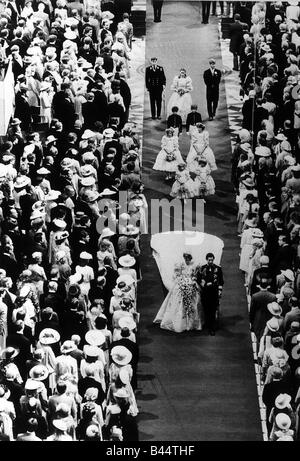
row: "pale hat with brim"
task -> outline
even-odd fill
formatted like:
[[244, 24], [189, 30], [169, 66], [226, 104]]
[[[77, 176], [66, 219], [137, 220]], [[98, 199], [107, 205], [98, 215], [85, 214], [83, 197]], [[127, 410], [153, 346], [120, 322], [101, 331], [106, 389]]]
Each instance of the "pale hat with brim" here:
[[23, 122], [18, 118], [13, 118], [10, 124], [10, 126], [16, 126], [21, 124]]
[[103, 136], [107, 138], [113, 138], [113, 137], [115, 133], [115, 131], [111, 128], [106, 128], [103, 132]]
[[131, 267], [135, 265], [136, 263], [136, 262], [135, 258], [129, 255], [123, 255], [125, 256], [121, 256], [118, 261], [121, 266], [126, 267]]
[[36, 144], [27, 144], [24, 148], [24, 152], [26, 155], [31, 154], [34, 152], [36, 146], [34, 145]]
[[48, 378], [49, 372], [46, 366], [40, 364], [38, 365], [37, 365], [32, 368], [31, 369], [29, 373], [29, 377], [35, 380], [39, 381], [43, 381]]
[[287, 137], [282, 133], [278, 133], [275, 137], [275, 139], [281, 142], [282, 141], [287, 140]]
[[289, 416], [287, 414], [283, 413], [279, 413], [275, 418], [276, 425], [277, 425], [279, 429], [287, 430], [290, 428], [291, 424], [291, 420]]
[[114, 195], [117, 193], [114, 191], [109, 190], [111, 189], [106, 188], [99, 194], [101, 197], [106, 196]]
[[112, 359], [116, 364], [121, 365], [125, 365], [129, 364], [132, 359], [132, 354], [126, 347], [122, 346], [114, 346], [111, 351], [111, 355]]
[[123, 328], [127, 328], [131, 331], [132, 331], [136, 328], [136, 324], [132, 317], [126, 316], [122, 317], [121, 317], [118, 323], [119, 323], [119, 327], [122, 329]]
[[68, 427], [68, 426], [67, 422], [63, 419], [56, 419], [52, 421], [53, 426], [57, 429], [64, 432], [67, 431]]
[[293, 271], [291, 269], [287, 269], [285, 270], [281, 270], [281, 274], [290, 281], [293, 282], [294, 282], [295, 278]]
[[300, 165], [298, 164], [293, 166], [292, 166], [291, 170], [294, 172], [296, 172], [300, 171]]
[[30, 220], [32, 221], [36, 219], [44, 218], [46, 214], [45, 211], [42, 211], [38, 209], [37, 209], [33, 211], [30, 216]]
[[68, 40], [72, 40], [70, 41], [76, 40], [77, 36], [76, 32], [75, 32], [70, 29], [69, 29], [64, 33], [64, 37]]
[[28, 378], [25, 384], [25, 390], [34, 391], [39, 389], [40, 387], [40, 382], [34, 379]]
[[275, 316], [280, 316], [282, 313], [282, 309], [280, 305], [276, 302], [274, 300], [274, 302], [267, 304], [267, 308], [270, 313]]
[[101, 234], [100, 239], [102, 239], [113, 236], [114, 234], [115, 236], [115, 232], [113, 231], [109, 228], [104, 228]]
[[69, 236], [69, 232], [67, 231], [60, 231], [55, 234], [54, 239], [55, 242], [63, 240], [68, 238]]
[[277, 395], [275, 402], [275, 406], [279, 409], [283, 409], [289, 406], [289, 405], [291, 401], [291, 396], [285, 393], [284, 393]]
[[0, 352], [0, 358], [3, 359], [14, 359], [18, 355], [20, 351], [18, 348], [12, 347], [8, 347], [4, 349]]
[[92, 138], [96, 136], [96, 133], [91, 130], [87, 129], [88, 130], [85, 130], [81, 137], [81, 139], [85, 140], [88, 139]]
[[44, 345], [49, 345], [54, 344], [60, 341], [60, 334], [55, 330], [51, 328], [46, 328], [42, 330], [39, 336], [39, 342]]
[[273, 317], [274, 318], [272, 318], [266, 322], [266, 324], [269, 330], [273, 332], [277, 332], [279, 329], [279, 323], [277, 319]]
[[53, 224], [56, 225], [54, 226], [61, 230], [65, 230], [66, 226], [67, 228], [67, 224], [64, 220], [56, 218], [56, 219], [53, 220]]
[[83, 349], [84, 354], [89, 357], [96, 358], [98, 358], [100, 353], [100, 349], [96, 346], [90, 345], [85, 345]]
[[57, 138], [52, 135], [50, 135], [46, 138], [45, 143], [45, 145], [47, 145], [53, 142], [57, 141]]
[[84, 187], [91, 187], [95, 185], [96, 183], [96, 181], [94, 177], [92, 176], [86, 176], [88, 177], [83, 177], [80, 182], [81, 182], [81, 186]]
[[30, 178], [24, 175], [25, 176], [18, 176], [15, 181], [14, 186], [15, 189], [21, 189], [29, 185], [31, 182]]
[[271, 151], [268, 147], [264, 146], [257, 146], [255, 150], [255, 155], [262, 157], [267, 157], [271, 156]]
[[79, 259], [85, 260], [89, 260], [93, 259], [93, 256], [89, 253], [84, 251], [82, 252], [81, 252], [79, 256], [81, 258]]
[[248, 177], [244, 179], [241, 182], [247, 187], [252, 187], [252, 189], [255, 185], [255, 184], [252, 178]]
[[284, 158], [284, 162], [289, 166], [294, 166], [296, 163], [296, 159], [290, 155], [286, 155]]
[[61, 349], [61, 353], [63, 354], [67, 354], [75, 350], [76, 350], [76, 345], [74, 341], [70, 340], [67, 340], [62, 344]]
[[95, 169], [94, 169], [92, 165], [86, 164], [80, 167], [80, 173], [82, 177], [87, 177], [93, 174]]
[[104, 344], [105, 344], [106, 340], [104, 335], [101, 331], [97, 330], [91, 330], [86, 333], [85, 338], [86, 341], [89, 345], [98, 347]]
[[121, 398], [128, 398], [129, 396], [129, 394], [127, 390], [123, 387], [121, 388], [119, 388], [114, 394], [113, 393], [114, 397]]
[[255, 228], [252, 232], [252, 237], [257, 238], [263, 238], [264, 235], [262, 230], [258, 228]]
[[84, 196], [84, 200], [88, 203], [91, 203], [97, 201], [99, 197], [99, 193], [95, 191], [91, 190], [89, 191], [87, 191]]
[[43, 167], [39, 169], [38, 168], [37, 173], [38, 175], [45, 176], [51, 173], [50, 172], [50, 171], [44, 167]]

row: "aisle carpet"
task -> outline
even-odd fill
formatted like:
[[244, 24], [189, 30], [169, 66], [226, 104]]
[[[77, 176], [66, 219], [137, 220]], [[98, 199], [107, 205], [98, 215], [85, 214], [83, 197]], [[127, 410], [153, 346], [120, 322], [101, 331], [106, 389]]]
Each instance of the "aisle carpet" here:
[[[215, 337], [208, 336], [206, 332], [195, 332], [176, 334], [164, 331], [152, 322], [164, 298], [160, 277], [149, 246], [150, 235], [142, 237], [142, 267], [143, 279], [139, 287], [139, 308], [141, 312], [140, 341], [139, 387], [137, 397], [140, 410], [139, 420], [140, 440], [199, 441], [225, 440], [232, 441], [251, 441], [262, 440], [260, 420], [243, 279], [238, 269], [239, 240], [236, 231], [236, 212], [233, 190], [230, 180], [230, 144], [224, 83], [220, 88], [220, 103], [215, 121], [207, 123], [212, 147], [215, 153], [218, 169], [214, 176], [217, 191], [215, 196], [208, 199], [205, 208], [204, 231], [216, 235], [224, 240], [225, 246], [222, 261], [225, 278], [225, 284], [222, 302], [220, 329]], [[217, 19], [213, 18], [208, 25], [201, 25], [200, 2], [164, 2], [162, 23], [153, 23], [152, 5], [150, 0], [147, 7], [146, 59], [156, 54], [167, 75], [167, 101], [170, 95], [170, 85], [175, 74], [182, 67], [186, 68], [193, 81], [192, 100], [197, 103], [205, 123], [207, 119], [204, 86], [202, 75], [208, 65], [207, 60], [212, 55], [217, 61], [217, 67], [222, 68], [218, 34]], [[143, 180], [146, 186], [145, 193], [149, 202], [154, 198], [168, 197], [170, 186], [164, 182], [164, 175], [151, 169], [158, 151], [165, 126], [163, 121], [151, 121], [149, 103], [147, 92], [145, 98], [144, 121]], [[184, 134], [180, 140], [180, 146], [183, 157], [188, 154], [189, 138]]]

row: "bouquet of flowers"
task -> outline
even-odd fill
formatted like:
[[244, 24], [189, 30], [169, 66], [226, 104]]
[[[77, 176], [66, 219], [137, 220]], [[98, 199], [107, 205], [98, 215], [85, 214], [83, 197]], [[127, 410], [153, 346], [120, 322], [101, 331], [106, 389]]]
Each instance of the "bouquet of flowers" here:
[[185, 90], [183, 89], [178, 89], [178, 93], [181, 97], [184, 93], [185, 95]]
[[178, 278], [178, 284], [179, 290], [182, 296], [184, 309], [183, 316], [184, 318], [188, 317], [192, 317], [194, 314], [194, 303], [195, 297], [197, 293], [197, 286], [196, 282], [189, 277], [186, 276], [182, 276]]
[[171, 153], [167, 153], [165, 159], [167, 162], [171, 162], [175, 160], [176, 158], [175, 154], [172, 151]]

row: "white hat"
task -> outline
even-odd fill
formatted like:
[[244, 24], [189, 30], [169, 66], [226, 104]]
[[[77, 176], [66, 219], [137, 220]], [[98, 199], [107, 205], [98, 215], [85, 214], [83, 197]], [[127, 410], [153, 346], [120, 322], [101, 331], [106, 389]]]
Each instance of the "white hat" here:
[[115, 235], [115, 231], [114, 233], [110, 228], [106, 227], [108, 228], [104, 228], [101, 234], [100, 239], [102, 239]]
[[282, 133], [278, 133], [275, 137], [276, 140], [282, 141], [287, 140], [287, 137]]
[[58, 199], [58, 198], [61, 194], [61, 192], [56, 190], [52, 190], [46, 195], [45, 196], [44, 201], [54, 201]]
[[89, 139], [96, 136], [96, 133], [88, 129], [86, 130], [85, 130], [81, 137], [81, 139], [86, 140], [84, 139]]
[[30, 378], [31, 378], [38, 381], [43, 381], [48, 377], [49, 373], [47, 367], [42, 364], [41, 364], [34, 366], [29, 372], [29, 374]]
[[76, 32], [73, 31], [71, 29], [67, 30], [64, 34], [64, 37], [69, 40], [76, 40], [77, 36]]
[[67, 225], [67, 224], [64, 220], [56, 218], [53, 220], [53, 224], [58, 228], [61, 230], [65, 230], [65, 229]]
[[120, 328], [127, 328], [132, 331], [136, 328], [136, 324], [132, 317], [128, 316], [124, 316], [120, 318], [118, 323]]
[[267, 308], [270, 313], [275, 316], [281, 315], [282, 311], [282, 309], [280, 305], [276, 302], [275, 301], [268, 304], [267, 303]]
[[31, 290], [31, 289], [30, 285], [26, 284], [27, 285], [22, 286], [20, 290], [19, 295], [22, 298], [24, 298], [28, 296]]
[[129, 394], [127, 390], [123, 387], [121, 388], [119, 388], [113, 395], [118, 398], [128, 398], [129, 396]]
[[135, 283], [135, 279], [129, 274], [122, 274], [117, 278], [116, 283], [117, 285], [120, 282], [125, 282], [127, 286], [128, 284], [129, 286]]
[[39, 338], [39, 342], [43, 345], [48, 345], [57, 343], [60, 339], [60, 334], [55, 330], [51, 328], [44, 328], [40, 333]]
[[52, 421], [53, 426], [58, 429], [62, 431], [67, 431], [68, 427], [67, 422], [62, 419], [56, 419]]
[[118, 261], [121, 266], [126, 267], [130, 267], [134, 266], [136, 262], [135, 258], [129, 255], [123, 255], [125, 256], [121, 256]]
[[289, 416], [284, 413], [278, 413], [275, 419], [276, 424], [280, 429], [287, 430], [290, 428], [291, 424], [291, 420]]
[[111, 128], [106, 128], [103, 132], [103, 136], [107, 138], [113, 138], [115, 131]]
[[81, 258], [79, 259], [87, 260], [91, 260], [93, 258], [91, 254], [87, 252], [83, 251], [85, 252], [81, 252], [79, 256]]
[[106, 196], [113, 195], [117, 192], [114, 191], [109, 190], [111, 189], [106, 188], [98, 195], [102, 196]]
[[50, 171], [44, 167], [43, 167], [39, 169], [38, 168], [37, 173], [39, 175], [46, 175], [50, 174]]
[[[85, 339], [88, 344], [92, 346], [100, 346], [106, 343], [105, 335], [100, 331], [98, 330], [91, 330], [87, 332], [85, 336]], [[99, 351], [98, 354], [99, 356]]]
[[273, 317], [271, 319], [266, 322], [266, 324], [269, 330], [273, 332], [275, 332], [279, 330], [279, 323], [277, 318]]
[[288, 406], [289, 406], [291, 400], [291, 396], [285, 393], [281, 394], [279, 394], [276, 398], [275, 403], [275, 405], [278, 409], [282, 409], [287, 407]]
[[295, 278], [293, 271], [291, 269], [287, 269], [285, 270], [281, 270], [282, 275], [289, 280], [289, 281], [294, 282]]
[[62, 345], [61, 348], [61, 352], [62, 354], [66, 354], [71, 352], [75, 350], [76, 350], [76, 345], [74, 341], [70, 340], [66, 340]]
[[39, 381], [38, 381], [34, 379], [27, 379], [26, 383], [25, 384], [25, 390], [35, 390], [39, 389], [40, 385]]
[[44, 91], [51, 88], [51, 86], [52, 86], [50, 82], [44, 81], [41, 83], [40, 90], [40, 91]]
[[111, 351], [111, 356], [113, 360], [116, 364], [122, 365], [126, 365], [129, 364], [132, 359], [132, 354], [126, 347], [122, 346], [114, 346]]
[[15, 181], [14, 186], [15, 189], [20, 189], [25, 187], [31, 183], [31, 182], [30, 178], [24, 175], [22, 176], [18, 176]]
[[92, 176], [89, 176], [81, 178], [80, 182], [82, 187], [90, 187], [95, 185], [96, 183], [96, 181], [94, 177]]
[[89, 345], [85, 345], [83, 349], [83, 351], [86, 355], [87, 356], [97, 358], [99, 357], [100, 349], [96, 346]]

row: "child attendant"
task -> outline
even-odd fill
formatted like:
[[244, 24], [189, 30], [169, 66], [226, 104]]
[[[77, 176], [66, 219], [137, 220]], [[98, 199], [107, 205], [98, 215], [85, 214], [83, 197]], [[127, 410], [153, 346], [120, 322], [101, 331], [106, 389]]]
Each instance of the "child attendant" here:
[[153, 167], [154, 170], [164, 171], [167, 173], [166, 180], [172, 179], [172, 177], [177, 170], [178, 164], [183, 162], [183, 160], [179, 150], [178, 141], [178, 136], [174, 136], [174, 129], [172, 128], [165, 129], [166, 133], [162, 138], [161, 145], [162, 149], [158, 154], [155, 163]]

